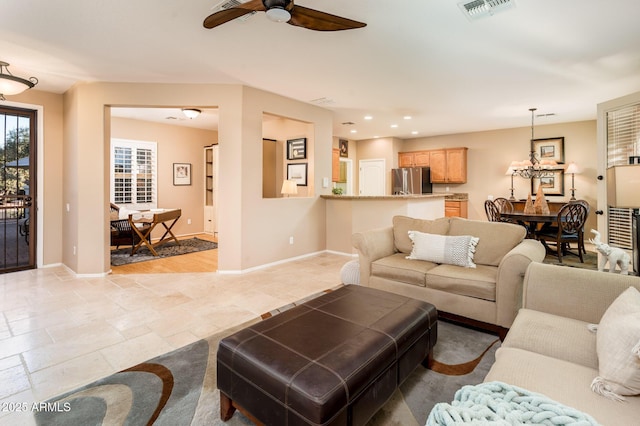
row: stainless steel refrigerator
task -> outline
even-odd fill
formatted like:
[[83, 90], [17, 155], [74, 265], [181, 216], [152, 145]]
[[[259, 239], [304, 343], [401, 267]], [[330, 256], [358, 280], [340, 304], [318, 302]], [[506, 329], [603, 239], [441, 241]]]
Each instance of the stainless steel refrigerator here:
[[395, 195], [422, 194], [432, 193], [432, 186], [429, 167], [412, 167], [410, 168], [404, 168], [392, 169], [392, 194]]

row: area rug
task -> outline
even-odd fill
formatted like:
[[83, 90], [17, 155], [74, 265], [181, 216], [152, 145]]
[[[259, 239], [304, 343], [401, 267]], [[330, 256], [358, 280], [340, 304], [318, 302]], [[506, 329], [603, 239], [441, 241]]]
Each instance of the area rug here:
[[[197, 426], [204, 425], [252, 425], [249, 419], [237, 411], [228, 422], [221, 422], [219, 415], [219, 392], [216, 387], [216, 354], [218, 343], [223, 337], [262, 319], [256, 318], [250, 322], [199, 341], [123, 371], [48, 401], [50, 405], [61, 409], [35, 413], [35, 418], [38, 425], [170, 425], [174, 426], [189, 425]], [[453, 398], [456, 390], [464, 385], [481, 383], [495, 359], [495, 352], [501, 344], [496, 336], [441, 321], [438, 325], [438, 340], [434, 350], [435, 363], [431, 371], [419, 365], [382, 409], [370, 420], [369, 425], [378, 426], [400, 425], [405, 426], [424, 425], [431, 409], [437, 402], [450, 402]], [[268, 318], [273, 313], [266, 313], [263, 317]]]
[[111, 265], [118, 266], [152, 260], [202, 251], [206, 250], [210, 250], [218, 248], [218, 243], [205, 240], [195, 237], [191, 239], [179, 240], [179, 245], [172, 241], [160, 246], [155, 249], [159, 256], [154, 256], [147, 248], [143, 246], [133, 255], [131, 255], [131, 247], [113, 250], [111, 252]]
[[568, 254], [562, 256], [562, 263], [560, 263], [557, 256], [553, 253], [548, 253], [543, 261], [545, 263], [563, 266], [585, 269], [597, 270], [597, 266], [598, 256], [596, 252], [587, 251], [587, 253], [583, 254], [583, 258], [584, 262], [580, 262], [578, 255]]

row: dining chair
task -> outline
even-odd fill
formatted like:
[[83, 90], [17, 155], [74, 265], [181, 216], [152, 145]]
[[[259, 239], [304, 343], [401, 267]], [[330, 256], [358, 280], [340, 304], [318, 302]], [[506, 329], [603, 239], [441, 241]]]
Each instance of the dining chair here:
[[[589, 203], [585, 200], [581, 199], [576, 200], [570, 202], [572, 203], [581, 204], [586, 207], [587, 211], [587, 218], [590, 212], [590, 207]], [[584, 226], [583, 229], [580, 235], [582, 242], [583, 249], [583, 253], [586, 254], [586, 249], [584, 243]]]
[[508, 213], [512, 213], [514, 211], [514, 207], [512, 203], [506, 198], [502, 197], [498, 197], [493, 200], [500, 212]]
[[554, 243], [556, 254], [560, 263], [562, 263], [562, 254], [576, 254], [571, 252], [568, 244], [577, 243], [577, 255], [582, 263], [584, 263], [583, 255], [584, 247], [584, 242], [581, 236], [587, 216], [587, 209], [584, 205], [576, 203], [568, 203], [563, 205], [557, 214], [557, 228], [543, 228], [535, 233], [536, 238], [542, 242], [546, 249], [551, 250], [547, 243]]
[[500, 211], [498, 207], [494, 202], [494, 201], [487, 199], [484, 204], [485, 210], [486, 215], [488, 220], [492, 222], [499, 222], [503, 220], [501, 220]]

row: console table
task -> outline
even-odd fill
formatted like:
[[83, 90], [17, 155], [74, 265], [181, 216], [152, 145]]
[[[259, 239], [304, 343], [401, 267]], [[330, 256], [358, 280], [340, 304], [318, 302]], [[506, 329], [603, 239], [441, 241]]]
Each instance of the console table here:
[[[154, 256], [159, 256], [155, 248], [163, 244], [172, 240], [179, 244], [178, 240], [171, 230], [181, 215], [181, 209], [160, 209], [131, 214], [128, 216], [132, 230], [140, 237], [140, 241], [132, 248], [132, 256], [144, 244]], [[151, 233], [157, 225], [162, 225], [166, 231], [158, 241], [151, 243]], [[141, 229], [136, 226], [136, 223], [144, 223], [151, 225]]]

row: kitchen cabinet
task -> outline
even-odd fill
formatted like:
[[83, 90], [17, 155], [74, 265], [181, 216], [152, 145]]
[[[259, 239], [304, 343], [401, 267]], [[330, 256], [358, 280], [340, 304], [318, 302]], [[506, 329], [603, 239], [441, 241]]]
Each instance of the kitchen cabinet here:
[[445, 217], [457, 217], [468, 218], [468, 201], [464, 200], [465, 201], [459, 200], [445, 200]]
[[336, 182], [340, 181], [340, 153], [339, 149], [332, 149], [332, 182]]
[[467, 147], [460, 148], [451, 148], [434, 150], [407, 152], [399, 153], [399, 167], [426, 166], [430, 167], [431, 171], [431, 183], [466, 183], [467, 179]]
[[430, 151], [417, 151], [411, 152], [399, 153], [399, 167], [428, 167], [430, 164]]

